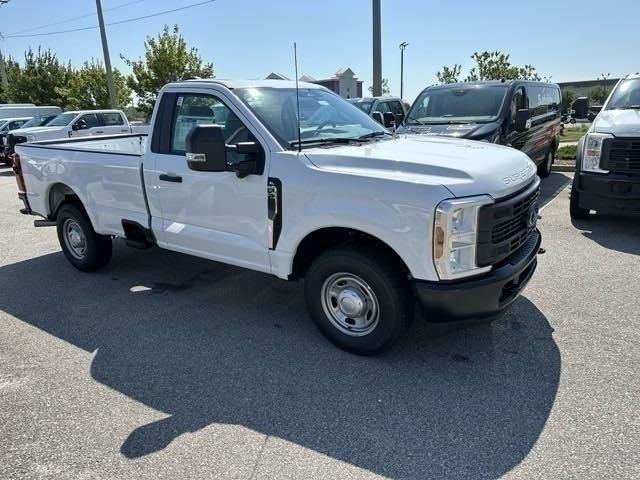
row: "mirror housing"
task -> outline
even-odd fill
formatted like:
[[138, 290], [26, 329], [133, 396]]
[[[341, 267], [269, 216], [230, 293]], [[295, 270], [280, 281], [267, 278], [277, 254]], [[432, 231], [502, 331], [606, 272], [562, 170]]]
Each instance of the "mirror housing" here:
[[519, 132], [523, 132], [529, 129], [531, 125], [530, 122], [530, 115], [528, 109], [521, 109], [517, 111], [515, 119], [515, 130]]
[[396, 124], [396, 119], [395, 115], [391, 112], [386, 112], [382, 114], [383, 118], [383, 126], [386, 128], [395, 128]]
[[220, 172], [227, 170], [227, 160], [225, 140], [222, 127], [214, 124], [200, 125], [193, 128], [188, 134], [186, 138], [186, 155], [188, 166], [191, 170], [199, 171]]
[[378, 111], [375, 111], [371, 113], [371, 117], [377, 122], [382, 125], [384, 125], [384, 121], [382, 113]]

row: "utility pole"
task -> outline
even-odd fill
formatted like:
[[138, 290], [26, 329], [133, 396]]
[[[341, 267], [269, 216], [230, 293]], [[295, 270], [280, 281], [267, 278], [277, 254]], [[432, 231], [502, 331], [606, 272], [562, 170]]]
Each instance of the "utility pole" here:
[[382, 96], [382, 75], [381, 42], [381, 0], [372, 0], [373, 37], [373, 82], [372, 89], [373, 96]]
[[111, 65], [107, 41], [101, 4], [101, 0], [96, 0], [96, 5], [99, 24], [102, 43], [105, 65], [110, 105], [111, 108], [117, 108], [116, 98]]
[[404, 66], [404, 52], [405, 48], [409, 45], [407, 42], [402, 42], [399, 46], [401, 53], [400, 79], [400, 99], [403, 99], [403, 86]]

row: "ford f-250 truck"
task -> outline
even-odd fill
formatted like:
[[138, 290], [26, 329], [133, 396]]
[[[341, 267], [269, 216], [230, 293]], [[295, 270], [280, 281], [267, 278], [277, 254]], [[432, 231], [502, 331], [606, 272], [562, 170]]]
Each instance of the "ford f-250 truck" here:
[[578, 143], [576, 159], [576, 173], [574, 177], [570, 200], [570, 214], [572, 219], [588, 219], [592, 209], [599, 214], [611, 214], [640, 217], [640, 73], [622, 78], [612, 92], [587, 133]]
[[122, 237], [133, 247], [155, 246], [268, 273], [287, 280], [304, 278], [307, 308], [320, 330], [337, 346], [357, 354], [375, 354], [389, 348], [408, 326], [417, 302], [430, 321], [494, 318], [510, 306], [534, 274], [541, 237], [537, 229], [539, 182], [534, 164], [521, 152], [492, 144], [459, 139], [392, 135], [366, 114], [320, 85], [282, 81], [192, 80], [166, 85], [161, 91], [154, 111], [150, 134], [30, 143], [17, 145], [14, 166], [24, 213], [45, 217], [35, 224], [56, 226], [61, 247], [69, 262], [80, 270], [91, 271], [107, 265], [112, 254], [112, 237]]

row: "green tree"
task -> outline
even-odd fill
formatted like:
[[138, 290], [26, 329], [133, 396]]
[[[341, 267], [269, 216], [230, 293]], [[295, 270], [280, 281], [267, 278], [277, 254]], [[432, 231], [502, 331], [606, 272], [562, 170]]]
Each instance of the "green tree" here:
[[563, 92], [562, 97], [562, 107], [563, 111], [567, 111], [571, 106], [577, 97], [576, 93], [571, 90], [567, 90]]
[[590, 88], [588, 92], [588, 96], [591, 104], [592, 103], [597, 105], [601, 105], [605, 102], [607, 95], [603, 88], [600, 86], [595, 86]]
[[[486, 51], [483, 52], [475, 52], [471, 57], [475, 62], [475, 66], [472, 67], [464, 81], [471, 81], [524, 79], [527, 80], [540, 80], [540, 77], [532, 65], [525, 65], [521, 67], [512, 64], [510, 60], [510, 55], [497, 51], [490, 52]], [[452, 83], [459, 80], [461, 72], [461, 66], [456, 64], [452, 67], [445, 66], [436, 74], [438, 79], [442, 83]]]
[[37, 105], [54, 105], [65, 107], [69, 105], [68, 93], [73, 75], [73, 71], [70, 64], [63, 64], [49, 49], [43, 50], [39, 47], [36, 54], [31, 48], [25, 53], [24, 65], [20, 69], [20, 73], [16, 78], [12, 78], [9, 84], [9, 96], [14, 103], [33, 103]]
[[[382, 79], [382, 94], [383, 96], [388, 95], [390, 95], [391, 90], [388, 84], [388, 80], [389, 79], [386, 78]], [[368, 89], [371, 95], [373, 95], [373, 86], [369, 86]]]
[[443, 66], [442, 70], [437, 73], [438, 80], [441, 84], [445, 84], [458, 83], [460, 80], [462, 66], [458, 64], [455, 64], [451, 67]]
[[120, 55], [127, 65], [132, 68], [132, 74], [126, 81], [138, 98], [138, 108], [149, 114], [153, 109], [156, 97], [161, 87], [167, 83], [176, 81], [195, 76], [206, 78], [214, 77], [213, 65], [209, 63], [204, 63], [196, 47], [188, 48], [185, 40], [180, 33], [177, 25], [170, 29], [169, 25], [165, 25], [163, 32], [156, 37], [147, 37], [145, 44], [146, 51], [143, 59], [130, 60]]
[[[18, 62], [11, 57], [7, 57], [5, 60], [5, 70], [7, 75], [8, 85], [17, 80], [21, 73], [21, 68]], [[6, 93], [2, 87], [2, 82], [0, 82], [0, 103], [10, 103], [12, 100], [10, 94], [10, 86]]]
[[[110, 108], [109, 95], [107, 85], [106, 70], [104, 66], [101, 62], [92, 59], [91, 62], [85, 62], [81, 68], [73, 72], [72, 80], [69, 87], [68, 96], [70, 104], [73, 108], [81, 109]], [[128, 85], [125, 76], [121, 74], [119, 70], [113, 68], [113, 74], [114, 86], [116, 93], [116, 100], [119, 107], [123, 108], [128, 105], [131, 99], [131, 89]]]

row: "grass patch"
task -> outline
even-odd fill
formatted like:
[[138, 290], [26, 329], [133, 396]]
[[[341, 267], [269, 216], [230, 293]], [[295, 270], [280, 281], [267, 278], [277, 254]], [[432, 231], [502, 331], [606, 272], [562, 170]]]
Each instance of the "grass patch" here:
[[555, 158], [562, 160], [573, 160], [576, 158], [577, 146], [575, 145], [569, 145], [567, 146], [562, 146], [557, 150]]
[[588, 129], [588, 127], [583, 125], [578, 127], [570, 128], [565, 127], [563, 135], [560, 136], [560, 143], [567, 142], [575, 142], [579, 140], [583, 136], [584, 136]]

